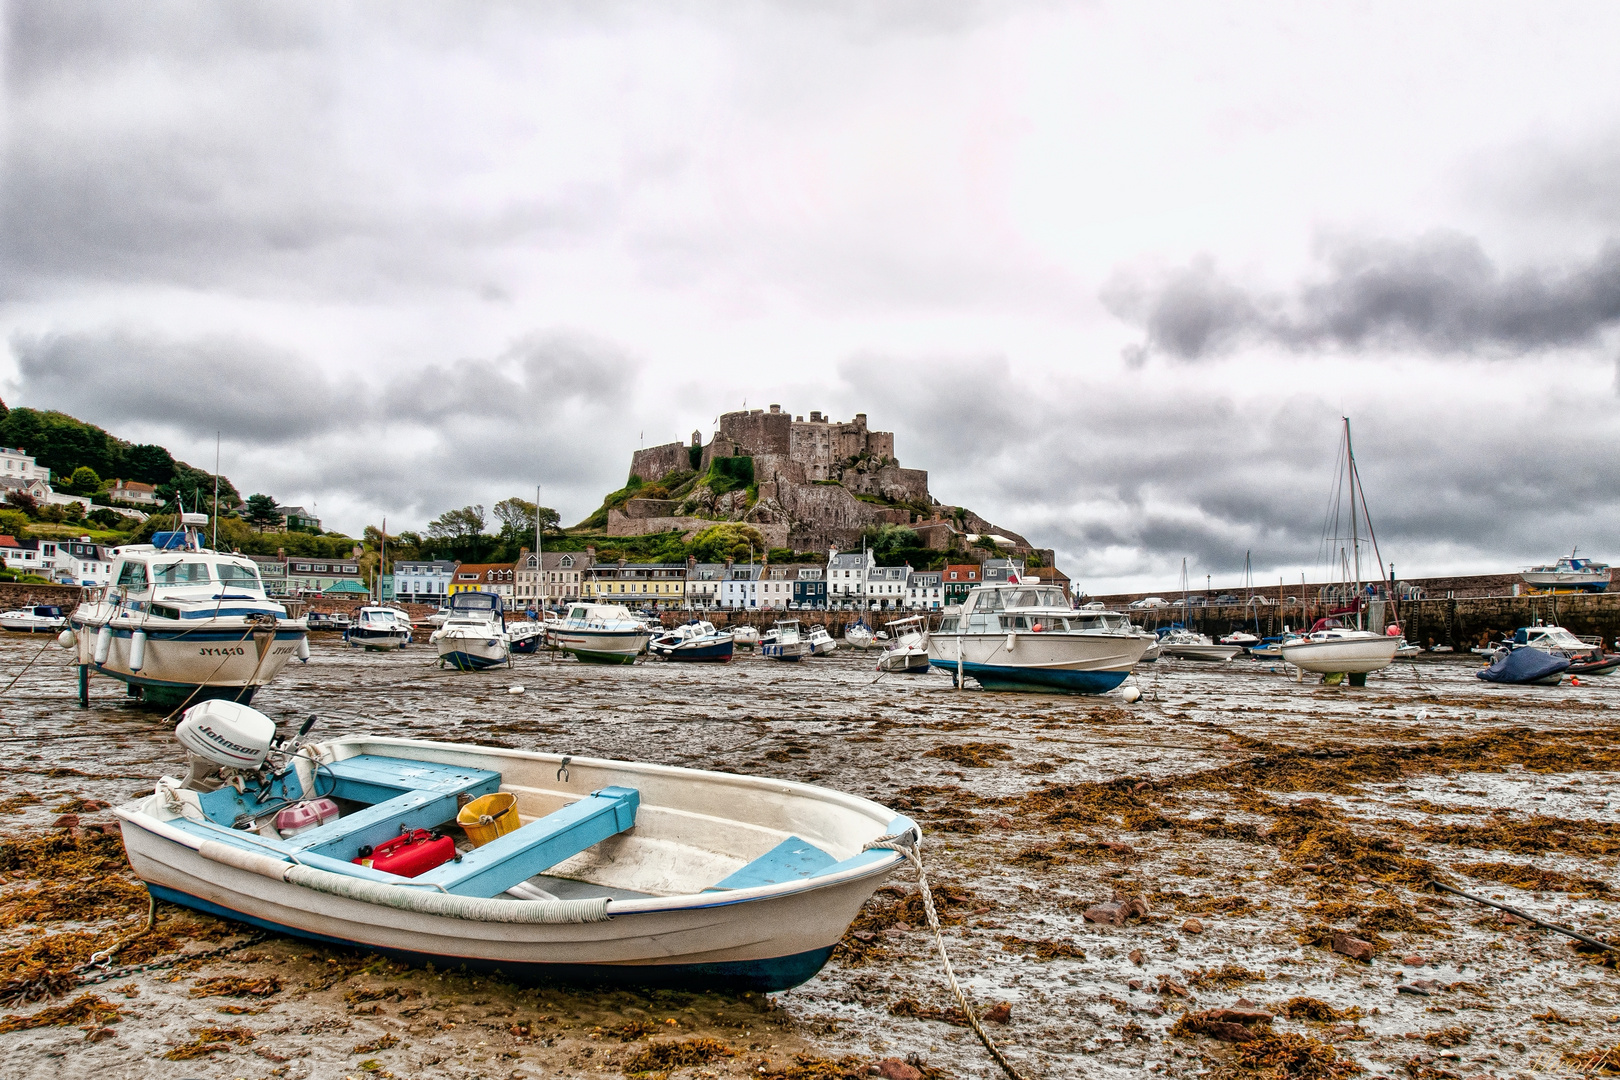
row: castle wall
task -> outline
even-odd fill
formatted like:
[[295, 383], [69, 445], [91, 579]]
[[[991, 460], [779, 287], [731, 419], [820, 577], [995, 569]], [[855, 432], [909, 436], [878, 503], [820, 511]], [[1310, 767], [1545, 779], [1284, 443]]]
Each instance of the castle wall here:
[[756, 410], [723, 413], [720, 419], [720, 431], [722, 435], [740, 444], [753, 454], [776, 453], [785, 455], [791, 453], [791, 415], [779, 411], [779, 406], [772, 406], [772, 411]]
[[691, 467], [687, 446], [679, 441], [639, 450], [633, 453], [631, 474], [649, 482], [656, 481], [674, 470], [689, 471]]

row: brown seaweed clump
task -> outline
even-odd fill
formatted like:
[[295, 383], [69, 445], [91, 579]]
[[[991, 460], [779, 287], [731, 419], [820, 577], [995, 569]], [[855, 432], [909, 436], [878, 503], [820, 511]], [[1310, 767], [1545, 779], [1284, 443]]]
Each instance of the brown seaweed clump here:
[[1212, 986], [1230, 987], [1249, 983], [1266, 981], [1267, 977], [1265, 973], [1244, 968], [1240, 965], [1227, 963], [1218, 968], [1194, 971], [1188, 978], [1188, 985], [1197, 988], [1204, 988]]
[[1085, 960], [1086, 956], [1085, 952], [1071, 941], [1062, 941], [1050, 939], [1027, 939], [1012, 935], [998, 935], [996, 939], [1002, 943], [1002, 950], [1006, 952], [1033, 954], [1038, 960], [1045, 961], [1061, 958]]
[[254, 979], [232, 976], [223, 976], [199, 981], [191, 987], [190, 992], [192, 996], [267, 997], [279, 993], [282, 988], [281, 978], [272, 975]]
[[736, 1051], [721, 1041], [710, 1038], [695, 1038], [674, 1042], [652, 1043], [631, 1058], [623, 1067], [626, 1073], [666, 1072], [676, 1068], [705, 1064], [714, 1059], [735, 1056]]
[[1422, 839], [1429, 842], [1461, 847], [1501, 850], [1523, 855], [1535, 855], [1550, 851], [1558, 851], [1577, 855], [1600, 856], [1620, 853], [1620, 823], [1565, 819], [1540, 815], [1521, 821], [1512, 820], [1504, 814], [1495, 814], [1488, 824], [1443, 824], [1427, 826], [1418, 832]]
[[1356, 1005], [1345, 1009], [1339, 1009], [1317, 999], [1309, 997], [1297, 996], [1291, 998], [1280, 1007], [1279, 1012], [1290, 1019], [1324, 1023], [1337, 1023], [1357, 1020], [1365, 1015], [1364, 1011]]
[[1267, 1033], [1261, 1037], [1235, 1045], [1232, 1064], [1265, 1080], [1335, 1080], [1363, 1073], [1365, 1069], [1353, 1060], [1342, 1056], [1331, 1046], [1312, 1037], [1290, 1033]]
[[86, 992], [66, 1004], [46, 1007], [26, 1016], [7, 1014], [0, 1022], [0, 1033], [19, 1031], [48, 1026], [82, 1025], [93, 1030], [118, 1021], [121, 1015], [118, 1006], [98, 996]]
[[193, 1041], [174, 1048], [163, 1055], [165, 1059], [174, 1061], [191, 1059], [230, 1050], [233, 1045], [247, 1045], [256, 1040], [256, 1033], [245, 1027], [226, 1028], [216, 1027], [190, 1028], [194, 1037]]
[[1563, 1063], [1572, 1067], [1583, 1076], [1594, 1075], [1620, 1075], [1620, 1045], [1581, 1052], [1567, 1052], [1562, 1055]]

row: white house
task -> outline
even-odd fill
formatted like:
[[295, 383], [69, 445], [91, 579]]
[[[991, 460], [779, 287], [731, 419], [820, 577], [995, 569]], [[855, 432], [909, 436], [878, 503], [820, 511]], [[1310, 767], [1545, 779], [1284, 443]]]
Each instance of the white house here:
[[720, 606], [729, 609], [756, 610], [759, 606], [758, 586], [761, 567], [754, 565], [735, 565], [727, 569], [721, 583], [720, 598]]
[[448, 587], [457, 564], [451, 560], [436, 560], [414, 561], [395, 560], [394, 564], [393, 585], [393, 597], [396, 601], [439, 605], [444, 603], [448, 592]]
[[869, 573], [876, 565], [871, 551], [841, 553], [831, 548], [827, 566], [827, 592], [829, 605], [844, 604], [859, 604], [867, 595], [867, 582]]
[[719, 605], [722, 584], [726, 576], [727, 567], [722, 563], [699, 563], [689, 561], [685, 587], [685, 598], [687, 606], [694, 609], [705, 609]]
[[866, 595], [868, 603], [873, 609], [890, 610], [907, 606], [907, 582], [911, 571], [909, 566], [891, 567], [874, 566], [868, 571]]
[[83, 539], [76, 541], [55, 541], [55, 579], [63, 583], [84, 586], [104, 585], [110, 583], [113, 560], [113, 549]]
[[523, 608], [554, 605], [574, 601], [582, 595], [583, 579], [586, 567], [586, 556], [576, 552], [526, 553], [516, 563], [514, 600], [518, 607]]
[[119, 479], [106, 492], [108, 499], [144, 505], [155, 506], [158, 501], [155, 486], [135, 481], [127, 481]]
[[797, 567], [791, 565], [766, 567], [758, 582], [757, 593], [760, 608], [785, 609], [794, 601], [794, 583], [797, 579]]
[[907, 580], [907, 607], [920, 610], [941, 610], [943, 606], [943, 573], [939, 571], [912, 571]]
[[54, 558], [54, 542], [52, 542], [52, 561], [46, 562], [42, 557], [41, 548], [43, 543], [36, 539], [20, 539], [8, 535], [0, 537], [0, 562], [9, 569], [42, 576], [49, 576], [53, 568]]
[[0, 447], [0, 478], [6, 478], [26, 481], [37, 480], [48, 486], [51, 479], [51, 470], [38, 467], [32, 455], [28, 455], [20, 448]]

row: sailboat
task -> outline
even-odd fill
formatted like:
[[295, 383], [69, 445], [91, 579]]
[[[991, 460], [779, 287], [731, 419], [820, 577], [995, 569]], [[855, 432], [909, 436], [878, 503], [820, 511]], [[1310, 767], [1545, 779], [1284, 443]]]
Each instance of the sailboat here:
[[[1284, 641], [1281, 651], [1283, 661], [1297, 668], [1296, 679], [1305, 671], [1334, 675], [1350, 675], [1352, 684], [1363, 682], [1366, 674], [1390, 666], [1403, 640], [1397, 635], [1378, 635], [1363, 628], [1364, 604], [1360, 543], [1369, 542], [1379, 567], [1384, 566], [1366, 507], [1366, 500], [1353, 451], [1350, 422], [1347, 416], [1343, 420], [1342, 472], [1335, 490], [1332, 527], [1335, 534], [1340, 531], [1340, 500], [1347, 492], [1349, 500], [1350, 549], [1340, 549], [1338, 562], [1354, 581], [1353, 607], [1333, 614], [1354, 617], [1354, 627], [1332, 616], [1319, 620], [1309, 633], [1297, 640]], [[1345, 538], [1337, 535], [1324, 538], [1339, 543]], [[1361, 527], [1364, 521], [1367, 529], [1363, 538]]]
[[1190, 630], [1190, 598], [1188, 588], [1186, 560], [1184, 558], [1182, 573], [1183, 599], [1183, 614], [1182, 627], [1174, 628], [1162, 633], [1159, 639], [1160, 655], [1171, 658], [1220, 663], [1228, 662], [1244, 650], [1242, 645], [1216, 644], [1209, 636]]

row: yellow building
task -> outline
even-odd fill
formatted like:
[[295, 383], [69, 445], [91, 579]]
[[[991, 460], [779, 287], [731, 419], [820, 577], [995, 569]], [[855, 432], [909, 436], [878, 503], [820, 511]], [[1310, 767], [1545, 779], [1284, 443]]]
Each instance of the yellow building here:
[[685, 604], [687, 563], [647, 564], [620, 562], [616, 563], [593, 563], [585, 575], [581, 596], [604, 603], [613, 603], [635, 606], [679, 607]]
[[509, 609], [513, 608], [515, 564], [459, 564], [451, 575], [448, 595], [474, 591], [491, 593], [503, 597], [503, 607]]

